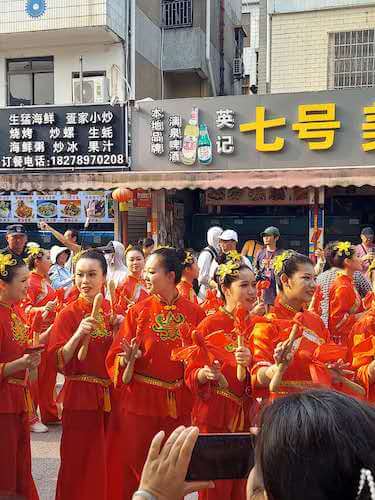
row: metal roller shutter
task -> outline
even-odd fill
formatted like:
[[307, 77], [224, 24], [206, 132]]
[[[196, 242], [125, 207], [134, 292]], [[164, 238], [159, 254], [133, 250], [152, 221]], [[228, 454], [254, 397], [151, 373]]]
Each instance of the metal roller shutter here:
[[129, 241], [132, 245], [138, 242], [138, 241], [146, 236], [147, 232], [147, 209], [141, 208], [129, 208], [129, 223], [128, 227], [129, 235]]

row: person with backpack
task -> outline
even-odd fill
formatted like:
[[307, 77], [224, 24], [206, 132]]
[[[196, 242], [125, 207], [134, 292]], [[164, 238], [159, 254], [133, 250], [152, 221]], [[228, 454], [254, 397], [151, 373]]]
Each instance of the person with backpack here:
[[207, 240], [208, 246], [205, 247], [200, 254], [198, 260], [199, 274], [198, 278], [199, 290], [198, 296], [200, 300], [204, 301], [209, 285], [210, 277], [212, 276], [211, 269], [212, 265], [216, 263], [217, 265], [217, 259], [219, 255], [220, 248], [219, 247], [219, 241], [220, 237], [223, 232], [222, 228], [218, 226], [212, 226], [207, 233]]

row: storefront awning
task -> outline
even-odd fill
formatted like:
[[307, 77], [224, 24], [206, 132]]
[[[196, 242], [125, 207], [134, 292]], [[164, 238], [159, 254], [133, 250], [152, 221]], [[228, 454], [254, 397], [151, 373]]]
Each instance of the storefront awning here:
[[366, 185], [375, 186], [375, 165], [362, 167], [320, 168], [265, 170], [239, 171], [218, 171], [180, 172], [115, 172], [56, 174], [49, 175], [33, 174], [27, 176], [1, 175], [1, 191], [31, 191], [76, 190], [107, 190], [122, 186], [132, 189], [195, 189], [246, 188], [257, 189], [289, 187], [346, 187], [351, 186], [360, 187]]

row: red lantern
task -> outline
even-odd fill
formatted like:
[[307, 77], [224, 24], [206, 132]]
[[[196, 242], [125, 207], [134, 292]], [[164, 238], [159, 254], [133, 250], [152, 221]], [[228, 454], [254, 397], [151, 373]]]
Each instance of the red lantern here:
[[113, 199], [119, 203], [119, 208], [121, 212], [128, 211], [128, 202], [133, 199], [133, 191], [127, 188], [117, 188], [117, 189], [113, 191], [112, 196]]

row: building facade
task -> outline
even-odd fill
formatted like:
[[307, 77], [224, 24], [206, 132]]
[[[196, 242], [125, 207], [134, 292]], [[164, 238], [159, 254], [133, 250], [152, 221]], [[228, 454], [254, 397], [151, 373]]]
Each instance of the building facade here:
[[259, 54], [259, 0], [242, 0], [242, 25], [246, 34], [244, 42], [243, 56], [244, 64], [243, 94], [252, 94], [257, 92], [258, 88], [258, 76]]
[[[241, 26], [241, 0], [85, 0], [17, 0], [10, 3], [0, 0], [0, 106], [74, 106], [93, 104], [111, 106], [128, 100], [207, 96], [241, 93], [243, 72], [242, 63], [243, 32]], [[40, 190], [111, 189], [126, 181], [127, 172], [113, 172], [79, 173], [73, 168], [63, 174], [55, 173], [50, 169], [44, 174], [30, 176], [26, 173], [4, 172], [3, 190], [9, 192]], [[146, 235], [147, 209], [139, 207], [130, 210], [129, 238], [133, 241]]]

